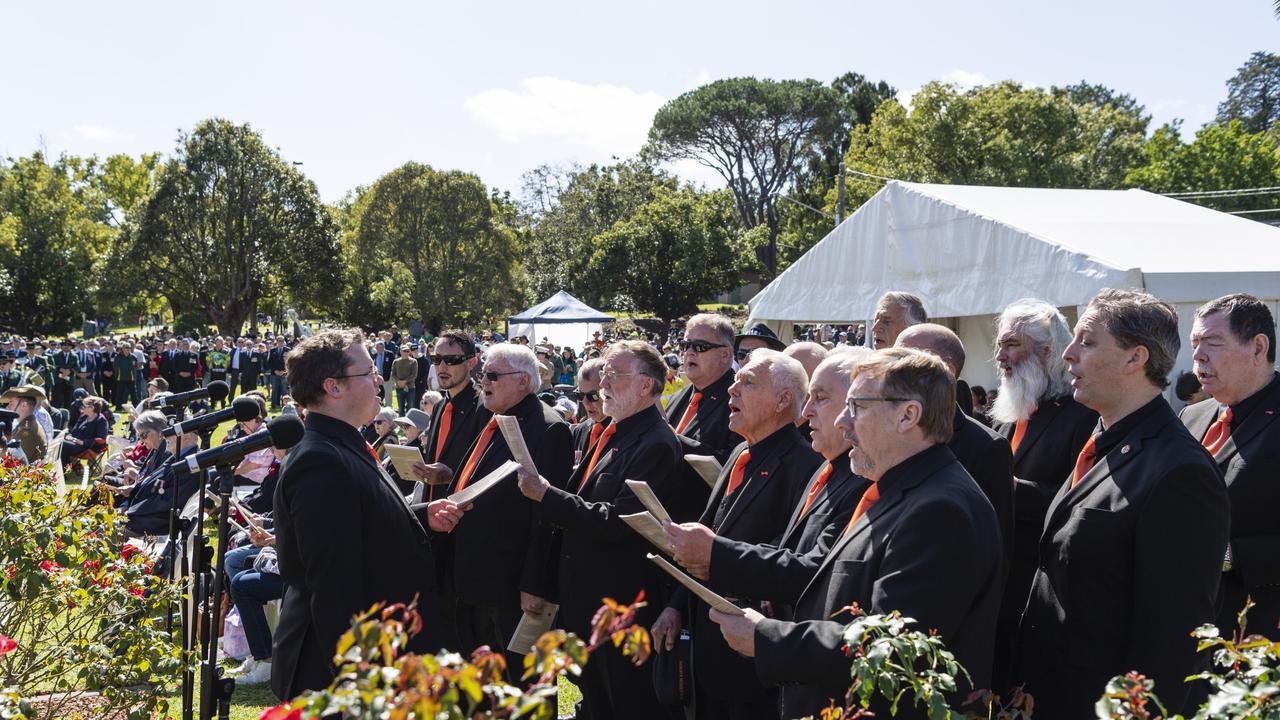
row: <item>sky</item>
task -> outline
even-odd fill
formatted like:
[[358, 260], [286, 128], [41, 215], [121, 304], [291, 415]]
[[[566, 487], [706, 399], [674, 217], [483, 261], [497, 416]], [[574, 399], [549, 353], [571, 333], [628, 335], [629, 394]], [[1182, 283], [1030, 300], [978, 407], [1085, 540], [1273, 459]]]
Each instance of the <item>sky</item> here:
[[[602, 162], [634, 154], [643, 145], [653, 114], [664, 102], [715, 79], [739, 76], [828, 81], [850, 70], [892, 84], [903, 98], [932, 79], [969, 86], [1007, 79], [1042, 87], [1088, 80], [1134, 95], [1153, 116], [1152, 129], [1180, 117], [1187, 135], [1213, 117], [1228, 80], [1253, 51], [1277, 52], [1280, 27], [1269, 0], [1012, 2], [755, 2], [557, 2], [296, 2], [281, 0], [202, 2], [82, 2], [78, 1], [0, 4], [0, 157], [23, 156], [41, 148], [51, 154], [172, 153], [180, 132], [211, 116], [249, 124], [316, 183], [323, 199], [330, 202], [409, 161], [476, 173], [487, 185], [519, 194], [521, 174], [539, 165]], [[689, 179], [721, 187], [715, 175], [691, 162], [673, 168]]]

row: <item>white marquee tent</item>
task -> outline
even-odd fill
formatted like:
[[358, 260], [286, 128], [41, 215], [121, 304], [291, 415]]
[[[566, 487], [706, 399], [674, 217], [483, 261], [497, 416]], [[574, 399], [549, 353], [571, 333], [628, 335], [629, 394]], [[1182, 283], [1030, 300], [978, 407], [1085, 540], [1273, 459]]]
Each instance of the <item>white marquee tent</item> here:
[[553, 345], [559, 347], [567, 346], [579, 350], [586, 341], [591, 340], [593, 332], [602, 330], [603, 324], [615, 321], [612, 316], [589, 307], [566, 291], [561, 290], [550, 298], [508, 319], [508, 337], [525, 336], [535, 343], [541, 342], [544, 338]]
[[891, 289], [920, 295], [931, 318], [955, 329], [965, 343], [969, 359], [962, 376], [971, 384], [994, 385], [997, 377], [990, 361], [995, 314], [1015, 299], [1035, 296], [1059, 306], [1071, 321], [1095, 293], [1104, 287], [1141, 288], [1176, 305], [1184, 342], [1174, 373], [1191, 367], [1188, 337], [1195, 308], [1204, 301], [1232, 292], [1248, 292], [1268, 301], [1275, 315], [1280, 304], [1280, 228], [1139, 190], [1116, 191], [1014, 188], [921, 184], [892, 181], [749, 301], [751, 321], [767, 323], [784, 338], [792, 337], [791, 324], [866, 322], [880, 294]]

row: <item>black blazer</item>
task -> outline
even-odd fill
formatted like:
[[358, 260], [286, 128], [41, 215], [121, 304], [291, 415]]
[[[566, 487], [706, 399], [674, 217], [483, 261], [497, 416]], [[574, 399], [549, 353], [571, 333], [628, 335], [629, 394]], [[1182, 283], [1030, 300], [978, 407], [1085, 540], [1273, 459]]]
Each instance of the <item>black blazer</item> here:
[[[1223, 475], [1231, 504], [1230, 541], [1233, 569], [1222, 574], [1217, 624], [1225, 637], [1237, 629], [1237, 614], [1250, 596], [1255, 604], [1247, 616], [1247, 632], [1276, 638], [1280, 621], [1280, 501], [1280, 384], [1280, 375], [1274, 375], [1271, 383], [1259, 392], [1259, 404], [1237, 422], [1228, 440], [1213, 458]], [[1201, 441], [1218, 414], [1219, 404], [1211, 399], [1182, 409], [1181, 418], [1193, 437]]]
[[[721, 536], [752, 544], [778, 544], [786, 527], [790, 509], [795, 508], [808, 480], [823, 460], [805, 441], [794, 424], [789, 423], [756, 444], [746, 465], [743, 483], [732, 496], [725, 496], [733, 465], [748, 446], [743, 442], [730, 457], [711, 492], [711, 498], [699, 521]], [[715, 623], [709, 619], [707, 605], [680, 586], [667, 605], [682, 612], [684, 626], [690, 628], [693, 644], [694, 677], [698, 692], [716, 700], [760, 704], [774, 701], [762, 685], [753, 678], [752, 663], [728, 646]], [[739, 604], [769, 611], [770, 607], [760, 605], [758, 598], [738, 597]]]
[[589, 448], [591, 432], [596, 425], [589, 417], [581, 422], [575, 424], [571, 426], [571, 430], [573, 449], [576, 459], [574, 465], [585, 460], [589, 459], [587, 452]]
[[[430, 431], [430, 440], [427, 444], [426, 458], [428, 463], [435, 463], [438, 450], [440, 461], [456, 473], [460, 472], [472, 445], [492, 415], [483, 405], [481, 394], [475, 384], [469, 383], [458, 394], [438, 404], [433, 410]], [[441, 418], [448, 404], [453, 406], [449, 435], [440, 447]]]
[[1211, 458], [1179, 421], [1161, 396], [1126, 418], [1133, 425], [1075, 486], [1064, 482], [1049, 509], [1039, 547], [1039, 565], [1022, 618], [1018, 640], [1017, 677], [1036, 698], [1036, 717], [1041, 720], [1088, 717], [1110, 678], [1135, 669], [1155, 681], [1158, 694], [1170, 712], [1181, 711], [1188, 694], [1184, 679], [1206, 663], [1189, 633], [1199, 625], [1212, 622], [1228, 533], [1229, 509], [1225, 487]]
[[[935, 628], [962, 665], [970, 671], [975, 687], [987, 686], [1000, 586], [999, 528], [992, 506], [946, 446], [936, 444], [888, 470], [880, 482], [881, 496], [849, 530], [842, 534], [796, 603], [796, 621], [764, 620], [755, 629], [755, 656], [757, 675], [766, 683], [781, 684], [782, 716], [788, 719], [816, 713], [832, 698], [841, 701], [850, 684], [850, 660], [844, 655], [842, 631], [849, 617], [831, 618], [854, 601], [869, 615], [897, 610], [919, 622], [914, 628], [925, 632]], [[899, 706], [897, 718], [923, 718], [925, 713], [904, 703]], [[887, 705], [873, 705], [878, 717], [889, 717]]]
[[747, 543], [717, 535], [713, 542], [709, 585], [725, 593], [761, 599], [774, 603], [774, 617], [786, 620], [794, 618], [794, 604], [844, 529], [870, 481], [854, 474], [847, 454], [842, 454], [833, 461], [836, 468], [825, 486], [819, 491], [807, 513], [801, 514], [808, 493], [827, 463], [823, 463], [813, 474], [797, 502], [779, 543], [775, 545]]
[[[734, 372], [730, 370], [702, 390], [703, 394], [695, 414], [678, 439], [682, 446], [682, 455], [713, 455], [723, 466], [744, 438], [728, 429], [728, 389], [734, 380]], [[681, 462], [671, 504], [666, 506], [675, 522], [695, 521], [702, 514], [710, 494], [709, 488], [693, 468], [686, 463]], [[672, 396], [664, 415], [673, 429], [678, 425], [696, 389], [691, 383]]]
[[[605, 596], [629, 604], [642, 589], [651, 602], [658, 597], [660, 571], [644, 556], [654, 548], [618, 517], [643, 511], [643, 506], [623, 481], [627, 479], [647, 482], [666, 506], [681, 458], [679, 443], [656, 405], [622, 420], [592, 472], [583, 483], [587, 462], [580, 463], [563, 488], [550, 487], [539, 506], [544, 520], [561, 530], [558, 547], [558, 596], [561, 626], [584, 637], [589, 634], [590, 620]], [[652, 603], [638, 612], [638, 622], [647, 625], [657, 616]]]
[[275, 534], [280, 573], [286, 585], [274, 641], [271, 688], [282, 699], [327, 686], [333, 678], [332, 658], [337, 640], [350, 626], [351, 617], [378, 602], [410, 602], [416, 594], [425, 629], [409, 643], [418, 652], [437, 650], [441, 623], [432, 556], [428, 548], [428, 535], [388, 477], [368, 451], [356, 429], [339, 420], [312, 411], [307, 413], [303, 440], [289, 452], [283, 464], [274, 499]]
[[[447, 543], [454, 591], [460, 600], [474, 605], [519, 608], [519, 591], [525, 591], [546, 599], [554, 594], [547, 566], [546, 534], [541, 532], [536, 505], [522, 496], [515, 473], [477, 499], [452, 533], [452, 542]], [[562, 487], [573, 469], [570, 431], [557, 412], [530, 394], [507, 412], [517, 418], [525, 442], [541, 475], [554, 485]], [[500, 430], [496, 431], [478, 463], [470, 481], [476, 482], [513, 456]], [[455, 492], [458, 479], [456, 475], [447, 492]]]
[[957, 406], [953, 423], [953, 435], [948, 446], [961, 464], [975, 480], [992, 505], [995, 511], [1001, 533], [1002, 561], [1007, 572], [1011, 552], [1015, 498], [1010, 445], [1006, 439], [964, 412]]

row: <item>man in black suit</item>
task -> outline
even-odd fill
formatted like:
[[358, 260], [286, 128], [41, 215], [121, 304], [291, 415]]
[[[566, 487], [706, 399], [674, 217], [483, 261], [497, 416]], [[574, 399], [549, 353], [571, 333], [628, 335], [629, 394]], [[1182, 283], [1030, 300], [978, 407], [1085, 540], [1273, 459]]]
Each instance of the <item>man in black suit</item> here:
[[227, 380], [230, 391], [229, 396], [234, 397], [240, 394], [238, 390], [243, 367], [249, 353], [245, 348], [245, 339], [242, 337], [235, 340], [229, 352], [229, 360], [227, 374]]
[[189, 344], [179, 343], [177, 352], [173, 355], [173, 365], [175, 377], [175, 381], [171, 386], [175, 393], [189, 391], [195, 389], [196, 383], [195, 375], [199, 364], [199, 344], [192, 340]]
[[1071, 473], [1079, 453], [1096, 426], [1098, 413], [1074, 401], [1063, 353], [1072, 336], [1066, 319], [1056, 307], [1040, 300], [1024, 299], [1007, 306], [998, 319], [994, 359], [1000, 372], [999, 392], [991, 412], [995, 430], [1009, 440], [1013, 452], [1014, 514], [1012, 537], [1012, 553], [998, 620], [993, 688], [1007, 697], [1012, 684], [1011, 666], [1018, 624], [1037, 568], [1039, 543], [1049, 502]]
[[1160, 396], [1180, 347], [1177, 316], [1172, 306], [1140, 291], [1105, 290], [1096, 295], [1076, 325], [1074, 339], [1064, 353], [1076, 400], [1100, 413], [1100, 430], [1086, 443], [1071, 474], [1050, 504], [1040, 543], [1039, 564], [1021, 621], [1017, 649], [1017, 677], [1036, 699], [1036, 717], [1045, 720], [1087, 717], [1111, 676], [1137, 671], [1154, 680], [1155, 690], [1170, 712], [1183, 712], [1189, 692], [1184, 679], [1207, 664], [1189, 633], [1200, 625], [1212, 622], [1228, 536], [1229, 508], [1227, 494], [1216, 465]]
[[[642, 591], [651, 603], [660, 590], [658, 572], [645, 557], [650, 544], [621, 521], [619, 516], [645, 510], [624, 480], [647, 482], [665, 506], [670, 500], [672, 485], [680, 481], [681, 446], [657, 406], [665, 381], [666, 365], [655, 348], [641, 341], [619, 341], [610, 346], [601, 375], [604, 412], [614, 419], [601, 436], [591, 456], [579, 465], [564, 488], [555, 487], [542, 478], [520, 474], [520, 491], [538, 504], [543, 520], [562, 530], [556, 561], [558, 576], [559, 622], [565, 629], [587, 638], [592, 617], [606, 596], [630, 604]], [[594, 653], [579, 682], [586, 711], [593, 718], [652, 720], [665, 714], [655, 694], [648, 666], [636, 668], [609, 642]], [[656, 616], [652, 604], [638, 610], [636, 622], [648, 626]]]
[[268, 353], [266, 368], [268, 374], [271, 393], [271, 406], [273, 411], [279, 411], [282, 405], [284, 395], [289, 394], [285, 376], [285, 359], [289, 351], [286, 340], [282, 334], [275, 337], [275, 344]]
[[1230, 541], [1219, 592], [1217, 624], [1224, 637], [1237, 631], [1237, 614], [1250, 596], [1255, 605], [1248, 613], [1246, 632], [1276, 638], [1280, 621], [1280, 513], [1280, 434], [1280, 377], [1275, 370], [1276, 348], [1275, 322], [1266, 304], [1247, 294], [1230, 294], [1199, 307], [1190, 337], [1197, 379], [1212, 398], [1184, 408], [1180, 417], [1190, 432], [1210, 452], [1223, 475], [1231, 503]]
[[[377, 387], [380, 382], [358, 331], [327, 330], [304, 340], [288, 358], [288, 381], [296, 401], [307, 410], [305, 438], [287, 455], [274, 497], [276, 545], [281, 576], [286, 586], [274, 642], [271, 688], [280, 699], [291, 698], [304, 691], [327, 687], [334, 677], [332, 660], [337, 639], [350, 627], [351, 617], [378, 602], [408, 603], [416, 597], [425, 627], [410, 642], [410, 649], [422, 653], [439, 650], [442, 630], [428, 535], [381, 466], [372, 448], [360, 439], [358, 427], [369, 422], [379, 409]], [[450, 500], [438, 500], [427, 509], [428, 525], [437, 532], [451, 532], [463, 514]]]
[[[694, 576], [707, 581], [712, 588], [725, 594], [755, 598], [772, 603], [774, 617], [790, 621], [794, 616], [793, 605], [844, 528], [869, 482], [853, 473], [848, 452], [852, 446], [835, 423], [845, 404], [852, 368], [868, 351], [864, 348], [848, 348], [828, 355], [814, 370], [802, 414], [810, 428], [812, 448], [825, 459], [809, 480], [792, 513], [778, 543], [748, 543], [716, 535], [702, 525], [667, 525], [666, 532], [676, 551], [675, 558]], [[656, 643], [658, 653], [673, 647], [673, 642]]]
[[[729, 429], [747, 440], [734, 451], [719, 477], [698, 523], [687, 523], [680, 529], [708, 533], [752, 544], [778, 544], [789, 518], [779, 509], [795, 507], [808, 481], [822, 461], [794, 426], [807, 394], [807, 378], [799, 362], [773, 349], [755, 348], [729, 388]], [[706, 616], [707, 606], [682, 587], [675, 592], [653, 628], [654, 643], [671, 647], [684, 624], [691, 633], [696, 714], [700, 718], [776, 718], [776, 696], [753, 677], [750, 662], [731, 650]], [[739, 603], [771, 614], [771, 604], [756, 598], [738, 598]], [[689, 559], [677, 554], [676, 560], [689, 564]]]
[[600, 374], [604, 361], [600, 358], [593, 358], [584, 362], [579, 369], [577, 381], [577, 389], [572, 397], [584, 411], [586, 417], [583, 421], [572, 426], [571, 431], [573, 440], [574, 462], [575, 466], [581, 462], [611, 420], [604, 414], [600, 394]]
[[[548, 566], [548, 534], [543, 532], [534, 505], [523, 497], [513, 477], [479, 497], [453, 534], [444, 566], [452, 569], [451, 586], [456, 596], [456, 620], [461, 652], [465, 655], [484, 644], [497, 651], [506, 648], [524, 611], [539, 612], [555, 594]], [[490, 413], [515, 417], [538, 472], [556, 487], [564, 487], [572, 470], [571, 438], [568, 427], [555, 410], [541, 402], [535, 394], [539, 384], [537, 359], [527, 347], [505, 343], [490, 347], [481, 381], [483, 405]], [[477, 481], [514, 457], [494, 418], [490, 418], [450, 484], [450, 495]], [[508, 666], [513, 680], [521, 675], [523, 653], [508, 655]]]
[[[665, 410], [666, 419], [676, 432], [686, 455], [710, 455], [723, 465], [743, 439], [728, 427], [728, 387], [733, 381], [733, 352], [735, 333], [732, 322], [725, 316], [712, 313], [693, 315], [687, 322], [684, 338], [679, 344], [684, 371], [690, 383], [671, 398]], [[709, 495], [707, 485], [688, 464], [682, 462], [678, 470], [680, 476], [674, 490], [673, 503], [666, 508], [677, 522], [696, 520], [704, 511]]]
[[[969, 415], [957, 404], [953, 419], [953, 433], [948, 445], [957, 459], [974, 479], [987, 497], [996, 513], [1001, 532], [1003, 564], [1006, 574], [1010, 557], [1014, 510], [1014, 487], [1010, 447], [1007, 440]], [[897, 346], [927, 351], [939, 356], [957, 379], [963, 370], [966, 356], [962, 342], [954, 332], [943, 326], [931, 323], [923, 323], [910, 326], [901, 332], [895, 342]], [[970, 396], [968, 386], [957, 382], [957, 397]]]
[[[731, 647], [755, 661], [756, 674], [765, 683], [781, 684], [782, 717], [791, 718], [817, 713], [833, 699], [840, 703], [851, 682], [849, 659], [844, 650], [844, 608], [855, 603], [866, 612], [876, 614], [897, 610], [918, 621], [917, 631], [936, 631], [972, 676], [976, 688], [987, 683], [1000, 587], [1000, 536], [996, 518], [989, 502], [946, 445], [954, 428], [955, 378], [936, 355], [902, 348], [890, 348], [873, 353], [853, 368], [851, 383], [837, 424], [851, 442], [852, 470], [871, 481], [849, 523], [796, 602], [795, 621], [772, 620], [749, 608], [742, 617], [709, 612]], [[895, 717], [925, 717], [925, 712], [904, 698]], [[888, 702], [879, 700], [872, 705], [878, 716], [888, 717]]]
[[77, 373], [80, 369], [79, 357], [72, 351], [73, 341], [68, 339], [60, 345], [55, 340], [50, 343], [56, 347], [51, 364], [53, 379], [51, 402], [56, 408], [70, 409], [72, 402], [72, 393]]

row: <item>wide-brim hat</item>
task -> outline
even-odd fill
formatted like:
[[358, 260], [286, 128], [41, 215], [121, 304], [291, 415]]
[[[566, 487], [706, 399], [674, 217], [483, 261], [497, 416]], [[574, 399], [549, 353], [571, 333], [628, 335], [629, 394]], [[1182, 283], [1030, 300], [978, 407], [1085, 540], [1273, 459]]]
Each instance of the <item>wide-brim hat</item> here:
[[734, 349], [737, 350], [741, 341], [747, 338], [756, 338], [765, 341], [769, 348], [778, 351], [785, 350], [786, 346], [766, 324], [762, 323], [757, 323], [745, 332], [735, 336], [734, 343]]
[[41, 388], [34, 385], [23, 385], [8, 389], [0, 397], [0, 401], [6, 402], [12, 399], [19, 398], [29, 398], [38, 403], [46, 399], [46, 392]]
[[422, 410], [417, 408], [410, 408], [403, 419], [408, 421], [422, 432], [426, 432], [430, 428], [431, 419], [430, 415]]

